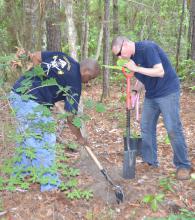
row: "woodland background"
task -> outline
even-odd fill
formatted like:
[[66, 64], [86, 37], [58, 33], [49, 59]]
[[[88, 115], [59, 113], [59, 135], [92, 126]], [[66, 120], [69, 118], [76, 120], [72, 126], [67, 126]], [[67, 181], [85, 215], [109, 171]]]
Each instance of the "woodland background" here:
[[[74, 0], [10, 0], [0, 0], [0, 36], [1, 40], [0, 45], [0, 55], [7, 55], [16, 51], [15, 46], [23, 47], [31, 51], [42, 50], [59, 50], [67, 53], [79, 61], [86, 57], [92, 57], [98, 59], [100, 63], [107, 65], [115, 62], [110, 49], [110, 43], [113, 37], [117, 35], [124, 35], [135, 41], [144, 40], [146, 39], [155, 41], [167, 52], [180, 75], [181, 79], [192, 77], [194, 66], [195, 54], [195, 0], [144, 0], [140, 1], [128, 0], [82, 0], [78, 1]], [[110, 73], [109, 69], [104, 69], [103, 80], [103, 96], [109, 95], [109, 77]]]
[[[161, 118], [160, 118], [157, 129], [158, 137], [160, 167], [157, 171], [141, 169], [138, 157], [136, 164], [136, 178], [130, 181], [122, 179], [119, 171], [123, 158], [123, 139], [125, 124], [125, 81], [120, 74], [103, 67], [106, 65], [115, 65], [116, 61], [111, 52], [111, 42], [114, 36], [123, 35], [134, 41], [147, 40], [152, 40], [158, 43], [167, 53], [177, 71], [182, 84], [181, 111], [190, 160], [195, 167], [194, 135], [195, 131], [195, 101], [194, 97], [195, 83], [195, 0], [57, 0], [0, 0], [0, 117], [0, 219], [5, 220], [94, 220], [187, 220], [194, 220], [195, 204], [194, 178], [184, 182], [175, 180], [175, 169], [172, 165], [172, 152], [169, 140]], [[44, 50], [63, 51], [79, 61], [86, 57], [96, 58], [102, 67], [102, 75], [83, 88], [84, 110], [88, 117], [87, 128], [89, 135], [90, 148], [94, 151], [100, 161], [118, 184], [123, 186], [125, 194], [125, 200], [121, 205], [117, 205], [112, 191], [93, 163], [72, 140], [74, 139], [63, 120], [57, 120], [58, 125], [57, 134], [64, 142], [57, 152], [58, 165], [63, 182], [63, 190], [56, 193], [40, 193], [39, 187], [34, 180], [21, 179], [19, 182], [10, 175], [13, 164], [12, 157], [15, 151], [15, 142], [10, 138], [15, 132], [14, 121], [6, 95], [14, 82], [23, 73], [11, 70], [9, 63], [15, 58], [16, 47], [24, 48], [30, 51]], [[135, 129], [139, 130], [139, 122], [134, 122]], [[96, 109], [90, 108], [97, 102]], [[52, 114], [57, 115], [54, 108]], [[99, 103], [100, 99], [103, 103]]]

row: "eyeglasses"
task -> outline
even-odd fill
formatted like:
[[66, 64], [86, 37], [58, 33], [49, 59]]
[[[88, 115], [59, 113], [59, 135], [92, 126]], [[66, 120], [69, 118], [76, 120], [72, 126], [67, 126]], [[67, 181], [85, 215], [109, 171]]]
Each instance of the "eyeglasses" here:
[[124, 41], [123, 39], [120, 50], [116, 55], [117, 57], [121, 56], [121, 54], [123, 46]]

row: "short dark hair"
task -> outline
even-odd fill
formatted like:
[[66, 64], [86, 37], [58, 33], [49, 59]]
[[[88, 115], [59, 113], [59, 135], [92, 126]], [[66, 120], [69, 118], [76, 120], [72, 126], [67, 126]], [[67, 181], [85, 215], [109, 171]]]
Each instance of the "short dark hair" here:
[[123, 36], [119, 36], [115, 37], [112, 41], [111, 48], [116, 47], [114, 46], [119, 46], [123, 43], [122, 42], [126, 41], [130, 41], [129, 40], [127, 37]]
[[91, 74], [93, 78], [97, 76], [100, 72], [100, 66], [97, 61], [97, 60], [89, 58], [87, 58], [83, 60], [80, 63], [80, 67], [81, 71], [86, 70], [88, 70], [90, 74]]

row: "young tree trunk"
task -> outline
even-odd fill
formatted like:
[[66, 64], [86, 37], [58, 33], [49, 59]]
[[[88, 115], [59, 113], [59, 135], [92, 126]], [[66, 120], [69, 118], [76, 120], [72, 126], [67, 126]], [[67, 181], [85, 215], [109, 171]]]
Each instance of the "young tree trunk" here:
[[[110, 0], [105, 0], [104, 9], [104, 44], [103, 57], [103, 61], [104, 65], [109, 65], [109, 55], [110, 47], [109, 40], [110, 36], [109, 25], [110, 5]], [[102, 100], [105, 97], [109, 96], [109, 70], [108, 68], [104, 68], [103, 75], [103, 89]]]
[[83, 0], [83, 9], [82, 22], [82, 26], [81, 43], [81, 60], [87, 58], [88, 56], [88, 43], [89, 27], [88, 14], [89, 4], [88, 0]]
[[103, 33], [103, 27], [104, 25], [102, 20], [101, 25], [100, 32], [99, 33], [98, 42], [96, 56], [95, 55], [96, 59], [97, 60], [98, 60], [100, 55], [102, 43]]
[[46, 29], [47, 35], [46, 33], [47, 41], [47, 50], [54, 51], [61, 51], [61, 34], [59, 18], [60, 8], [60, 1], [57, 1], [51, 0], [47, 2], [47, 10], [46, 25]]
[[[67, 29], [69, 48], [71, 58], [72, 57], [76, 60], [78, 60], [77, 49], [77, 43], [76, 45], [77, 39], [77, 33], [73, 17], [73, 4], [72, 0], [65, 0], [65, 10], [67, 25]], [[85, 126], [84, 122], [83, 124], [82, 122], [81, 133], [83, 137], [87, 137], [88, 135]], [[78, 114], [83, 114], [83, 101], [82, 97], [80, 98]]]
[[74, 22], [73, 15], [73, 1], [71, 0], [65, 0], [65, 10], [67, 25], [68, 42], [69, 46], [70, 55], [76, 60], [78, 60], [77, 51], [77, 43], [76, 45], [77, 39], [77, 34]]
[[99, 3], [98, 18], [98, 23], [99, 23], [102, 25], [99, 27], [100, 29], [98, 40], [97, 47], [96, 56], [96, 60], [98, 60], [101, 52], [102, 44], [103, 33], [104, 21], [103, 22], [104, 18], [102, 10], [103, 5], [102, 7], [102, 1], [100, 0], [99, 0], [98, 4]]
[[[117, 36], [119, 33], [119, 17], [118, 13], [119, 15], [118, 6], [118, 0], [113, 0], [113, 36]], [[114, 54], [113, 56], [113, 65], [115, 65], [117, 60], [117, 58]]]
[[190, 24], [191, 30], [191, 42], [190, 40], [191, 44], [191, 59], [194, 60], [195, 60], [195, 0], [191, 0], [190, 14], [191, 22], [191, 26]]
[[178, 69], [178, 64], [180, 52], [180, 46], [182, 31], [184, 16], [185, 4], [185, 0], [183, 0], [182, 9], [182, 13], [180, 17], [180, 24], [178, 37], [177, 41], [177, 45], [176, 58], [176, 65], [175, 67], [177, 71]]

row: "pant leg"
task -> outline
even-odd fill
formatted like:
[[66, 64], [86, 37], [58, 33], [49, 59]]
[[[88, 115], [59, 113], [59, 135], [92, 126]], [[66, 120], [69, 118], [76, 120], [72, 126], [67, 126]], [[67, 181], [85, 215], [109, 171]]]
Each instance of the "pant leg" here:
[[[32, 164], [33, 168], [36, 168], [39, 175], [41, 186], [41, 191], [47, 191], [58, 187], [60, 183], [60, 181], [57, 172], [56, 164], [55, 160], [56, 144], [56, 135], [52, 131], [48, 131], [47, 127], [48, 128], [55, 126], [55, 122], [51, 116], [47, 117], [42, 115], [42, 112], [36, 112], [36, 119], [32, 120], [31, 123], [31, 130], [37, 134], [40, 135], [41, 139], [35, 140], [36, 139], [30, 140], [28, 138], [27, 142], [31, 141], [31, 144], [36, 153], [36, 158], [32, 160]], [[40, 126], [42, 127], [40, 130]]]
[[174, 155], [173, 160], [174, 165], [178, 168], [182, 167], [185, 168], [190, 168], [191, 166], [190, 162], [188, 158], [187, 146], [185, 140], [182, 124], [180, 118], [180, 104], [179, 102], [180, 94], [181, 93], [177, 92], [169, 95], [165, 97], [159, 98], [158, 101], [163, 117], [164, 122], [168, 133], [173, 150]]
[[[18, 127], [17, 129], [19, 133], [23, 135], [23, 140], [17, 144], [23, 148], [23, 152], [21, 156], [21, 160], [16, 163], [16, 169], [23, 169], [23, 173], [29, 173], [35, 172], [37, 176], [38, 180], [41, 184], [41, 191], [56, 189], [60, 183], [57, 172], [54, 168], [55, 168], [55, 148], [56, 138], [54, 130], [49, 133], [48, 129], [53, 121], [52, 116], [44, 116], [39, 104], [31, 100], [24, 102], [18, 94], [11, 92], [10, 97], [10, 102], [15, 112]], [[32, 152], [31, 156], [26, 153], [30, 151]]]
[[149, 163], [154, 166], [158, 166], [157, 151], [156, 131], [157, 122], [160, 114], [160, 111], [158, 105], [156, 105], [155, 101], [152, 99], [145, 98], [143, 106], [142, 118], [141, 123], [142, 146], [142, 155], [143, 161]]

